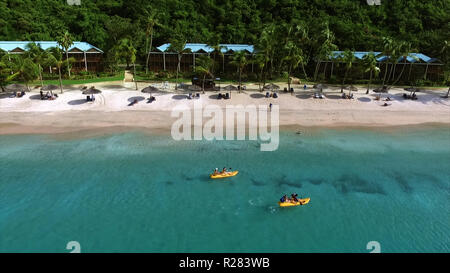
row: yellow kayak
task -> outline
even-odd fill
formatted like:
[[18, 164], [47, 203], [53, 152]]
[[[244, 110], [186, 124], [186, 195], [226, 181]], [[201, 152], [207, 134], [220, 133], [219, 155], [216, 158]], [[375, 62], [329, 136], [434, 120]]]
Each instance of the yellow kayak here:
[[310, 198], [305, 198], [303, 199], [297, 199], [300, 201], [296, 202], [289, 202], [291, 201], [283, 202], [278, 202], [279, 206], [282, 207], [286, 207], [302, 205], [308, 204], [310, 200]]
[[211, 174], [210, 177], [212, 179], [216, 179], [230, 177], [234, 176], [238, 174], [238, 171], [233, 171], [231, 172], [226, 172], [222, 174], [215, 174], [217, 175]]

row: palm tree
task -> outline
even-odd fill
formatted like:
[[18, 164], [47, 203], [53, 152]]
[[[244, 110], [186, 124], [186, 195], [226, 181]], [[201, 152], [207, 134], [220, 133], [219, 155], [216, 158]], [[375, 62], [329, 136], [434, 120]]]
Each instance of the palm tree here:
[[308, 34], [308, 25], [303, 21], [297, 21], [299, 22], [295, 22], [295, 35], [296, 45], [302, 50], [303, 56], [303, 61], [300, 63], [303, 71], [306, 82], [308, 78], [305, 68], [305, 64], [307, 63], [307, 59], [304, 53], [304, 49], [308, 44], [310, 40], [310, 38]]
[[6, 54], [0, 58], [0, 88], [2, 92], [5, 92], [5, 88], [4, 88], [13, 78], [17, 76], [12, 73], [11, 65], [11, 61], [10, 63]]
[[390, 59], [392, 52], [394, 44], [394, 42], [391, 38], [387, 37], [383, 37], [382, 41], [383, 43], [383, 51], [376, 57], [383, 56], [385, 57], [384, 63], [385, 62], [386, 64], [384, 68], [384, 73], [382, 86], [384, 86], [384, 83], [386, 80], [387, 73], [389, 65], [388, 60]]
[[42, 87], [43, 85], [42, 69], [42, 65], [45, 61], [45, 60], [48, 56], [48, 52], [44, 51], [40, 46], [33, 42], [32, 43], [28, 43], [26, 46], [27, 52], [26, 51], [26, 56], [33, 60], [38, 65], [39, 71], [39, 77], [41, 84]]
[[[324, 39], [324, 41], [322, 44], [319, 49], [318, 58], [315, 71], [314, 77], [314, 81], [316, 81], [317, 76], [319, 69], [320, 64], [322, 59], [329, 59], [332, 52], [332, 51], [337, 50], [337, 45], [333, 44], [335, 37], [331, 30], [329, 28], [328, 23], [325, 23], [325, 27], [321, 34]], [[325, 76], [327, 62], [325, 65], [324, 74]]]
[[31, 59], [25, 55], [20, 56], [16, 55], [15, 55], [11, 57], [12, 69], [14, 73], [11, 77], [12, 78], [18, 78], [25, 83], [26, 86], [29, 91], [29, 88], [28, 83], [38, 78], [39, 74], [39, 70], [38, 66], [34, 63], [32, 59]]
[[287, 72], [288, 80], [288, 90], [291, 90], [290, 85], [290, 78], [292, 70], [297, 69], [298, 65], [304, 62], [304, 58], [302, 50], [292, 41], [288, 41], [287, 45], [286, 43], [286, 48], [288, 52], [287, 56], [283, 59], [286, 61], [288, 69], [288, 74]]
[[399, 61], [402, 56], [402, 50], [404, 46], [404, 42], [394, 42], [393, 49], [391, 55], [391, 64], [392, 66], [388, 75], [386, 82], [387, 84], [391, 79], [393, 80], [395, 76], [395, 72], [397, 65]]
[[248, 62], [245, 51], [235, 51], [233, 55], [233, 59], [230, 63], [238, 67], [239, 79], [239, 92], [242, 88], [242, 86], [241, 77], [243, 69], [244, 69]]
[[355, 57], [353, 52], [349, 50], [345, 50], [342, 55], [341, 60], [345, 65], [346, 69], [344, 77], [342, 81], [341, 92], [342, 94], [344, 86], [344, 85], [349, 71], [351, 70], [353, 62], [355, 61]]
[[[268, 60], [265, 66], [269, 66], [267, 64], [270, 64], [268, 71], [269, 73], [269, 77], [272, 77], [274, 56], [275, 54], [276, 48], [276, 44], [277, 40], [274, 37], [276, 33], [276, 27], [274, 23], [268, 25], [264, 28], [258, 41], [257, 48], [259, 50], [265, 54], [267, 59]], [[264, 77], [264, 81], [265, 83], [265, 79]]]
[[195, 72], [200, 74], [203, 75], [202, 87], [202, 91], [204, 91], [204, 87], [206, 76], [213, 76], [212, 72], [213, 62], [213, 61], [209, 56], [205, 55], [201, 55], [197, 60], [197, 64], [195, 68]]
[[56, 66], [58, 70], [60, 90], [62, 94], [63, 92], [62, 83], [61, 68], [66, 65], [69, 66], [70, 62], [74, 62], [75, 60], [73, 57], [63, 60], [62, 56], [62, 52], [60, 48], [58, 47], [53, 47], [48, 49], [49, 54], [47, 60], [46, 58], [46, 63], [50, 66]]
[[[439, 52], [441, 55], [441, 59], [446, 66], [448, 72], [448, 70], [450, 63], [450, 54], [449, 50], [450, 48], [450, 44], [447, 39], [444, 42], [443, 40], [443, 44]], [[447, 77], [446, 82], [450, 81], [449, 76], [450, 78], [450, 73], [447, 73]], [[447, 96], [448, 98], [448, 93]]]
[[366, 94], [370, 93], [369, 92], [372, 79], [372, 74], [374, 73], [376, 77], [380, 70], [379, 66], [378, 68], [377, 65], [377, 60], [373, 52], [371, 52], [369, 53], [363, 57], [363, 63], [365, 70], [365, 72], [369, 72], [370, 74], [370, 78], [369, 80], [367, 89]]
[[137, 82], [136, 77], [136, 67], [135, 69], [136, 54], [137, 50], [136, 49], [133, 45], [131, 39], [127, 38], [122, 38], [119, 42], [117, 49], [118, 56], [120, 60], [125, 61], [127, 65], [127, 70], [129, 67], [130, 63], [133, 64], [133, 79], [135, 83], [136, 90], [138, 90]]
[[268, 60], [265, 54], [263, 53], [258, 53], [254, 56], [256, 57], [252, 60], [254, 64], [256, 64], [260, 71], [258, 79], [259, 90], [260, 92], [262, 91], [261, 84], [263, 77], [264, 69], [266, 64]]
[[[146, 65], [146, 74], [148, 74], [148, 70], [149, 64], [150, 55], [152, 48], [153, 36], [154, 32], [154, 28], [155, 26], [159, 25], [158, 21], [155, 17], [155, 15], [153, 12], [147, 19], [146, 38], [146, 48], [147, 52]], [[150, 35], [150, 43], [148, 48], [148, 39]]]
[[408, 56], [409, 57], [410, 57], [417, 61], [420, 59], [414, 55], [410, 55], [413, 50], [411, 44], [412, 43], [405, 42], [401, 42], [399, 46], [399, 52], [404, 62], [403, 65], [402, 69], [398, 77], [392, 84], [393, 87], [400, 79], [403, 73], [406, 66]]
[[265, 85], [266, 75], [268, 64], [270, 61], [270, 54], [271, 46], [263, 35], [261, 35], [261, 38], [256, 45], [257, 56], [255, 61], [257, 62], [261, 61], [264, 63], [260, 65], [258, 65], [261, 69], [261, 76], [263, 84], [263, 86]]
[[215, 42], [209, 45], [208, 46], [213, 49], [213, 62], [212, 73], [216, 73], [215, 72], [216, 56], [219, 55], [222, 59], [222, 72], [224, 72], [224, 54], [222, 51], [222, 50], [226, 50], [227, 48], [226, 46], [220, 45], [218, 41]]
[[[71, 46], [73, 45], [73, 38], [69, 32], [67, 31], [65, 31], [61, 36], [57, 38], [57, 41], [60, 47], [61, 45], [62, 49], [64, 49], [66, 55], [66, 59], [69, 59], [68, 55], [68, 51]], [[67, 67], [69, 78], [71, 77], [70, 66], [70, 62], [67, 62]]]
[[176, 74], [176, 83], [175, 90], [179, 89], [178, 88], [178, 81], [179, 73], [181, 69], [180, 67], [182, 55], [190, 50], [185, 48], [187, 41], [181, 37], [182, 36], [178, 34], [177, 37], [172, 39], [170, 45], [169, 50], [171, 50], [177, 53], [178, 59], [177, 69]]

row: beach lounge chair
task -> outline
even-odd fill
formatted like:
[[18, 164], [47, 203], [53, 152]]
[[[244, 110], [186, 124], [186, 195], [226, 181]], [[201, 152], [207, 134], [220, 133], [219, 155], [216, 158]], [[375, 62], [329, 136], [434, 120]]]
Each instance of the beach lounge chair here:
[[321, 95], [323, 94], [317, 93], [315, 93], [314, 96], [314, 98], [322, 99], [325, 98]]

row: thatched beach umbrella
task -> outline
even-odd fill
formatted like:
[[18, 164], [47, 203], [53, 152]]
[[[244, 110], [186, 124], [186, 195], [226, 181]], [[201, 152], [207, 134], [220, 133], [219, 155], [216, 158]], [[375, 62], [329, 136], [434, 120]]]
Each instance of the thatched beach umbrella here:
[[265, 85], [263, 89], [266, 90], [277, 90], [281, 88], [277, 85], [272, 83], [269, 83], [271, 84], [267, 84], [266, 87]]
[[348, 85], [350, 86], [346, 86], [345, 89], [356, 92], [357, 90], [358, 92], [358, 88], [352, 85]]
[[387, 86], [382, 86], [384, 87], [379, 87], [374, 89], [373, 91], [377, 93], [387, 93], [389, 89]]
[[41, 88], [42, 91], [51, 91], [59, 89], [59, 86], [58, 86], [51, 84], [49, 85], [47, 85]]
[[192, 91], [201, 91], [202, 89], [202, 88], [196, 85], [190, 85], [188, 89]]
[[103, 91], [94, 88], [90, 88], [85, 90], [81, 93], [86, 95], [91, 94], [99, 94]]
[[222, 89], [227, 91], [238, 90], [238, 88], [232, 85], [228, 85], [222, 88]]
[[51, 84], [49, 85], [48, 85], [41, 87], [41, 91], [50, 91], [50, 92], [53, 96], [53, 90], [56, 90], [60, 88], [60, 87], [56, 85]]
[[313, 85], [313, 88], [319, 89], [323, 89], [327, 88], [327, 86], [323, 84], [320, 83], [318, 84]]
[[322, 93], [324, 88], [325, 89], [328, 87], [325, 85], [320, 83], [318, 84], [313, 85], [313, 88], [316, 89]]
[[404, 88], [405, 91], [412, 92], [414, 92], [418, 89], [414, 87], [407, 87], [409, 88]]
[[150, 94], [150, 98], [151, 96], [151, 94], [157, 92], [161, 91], [157, 88], [153, 86], [148, 86], [144, 88], [141, 91], [142, 93], [146, 93]]
[[12, 92], [18, 92], [25, 91], [26, 90], [26, 86], [25, 86], [21, 84], [10, 84], [5, 87], [5, 90]]

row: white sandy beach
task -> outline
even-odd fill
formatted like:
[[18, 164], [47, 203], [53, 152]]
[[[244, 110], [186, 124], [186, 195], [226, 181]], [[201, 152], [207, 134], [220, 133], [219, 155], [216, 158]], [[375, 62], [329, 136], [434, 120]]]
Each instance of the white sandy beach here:
[[[172, 109], [176, 106], [182, 104], [193, 107], [195, 101], [200, 102], [204, 105], [215, 104], [224, 107], [228, 104], [233, 105], [279, 105], [281, 126], [327, 127], [342, 126], [382, 126], [415, 125], [429, 123], [450, 124], [450, 99], [441, 98], [448, 89], [430, 89], [417, 93], [418, 100], [407, 100], [402, 97], [404, 90], [397, 88], [389, 90], [389, 94], [382, 94], [383, 99], [388, 96], [393, 100], [388, 102], [391, 106], [383, 107], [384, 101], [375, 101], [376, 93], [365, 94], [367, 87], [359, 87], [352, 100], [341, 98], [340, 87], [331, 87], [323, 90], [326, 99], [315, 99], [311, 97], [314, 92], [310, 87], [304, 91], [301, 85], [291, 85], [295, 90], [294, 94], [279, 92], [278, 99], [264, 98], [265, 91], [261, 92], [257, 91], [257, 85], [247, 85], [247, 89], [254, 89], [254, 91], [246, 90], [240, 93], [232, 90], [232, 98], [228, 100], [216, 100], [217, 92], [207, 92], [198, 99], [189, 100], [183, 91], [168, 90], [163, 93], [152, 94], [157, 98], [155, 102], [147, 103], [148, 94], [143, 94], [140, 90], [149, 84], [139, 84], [139, 91], [135, 91], [134, 83], [108, 82], [88, 85], [102, 90], [101, 94], [95, 95], [95, 102], [86, 102], [86, 96], [81, 93], [80, 86], [65, 87], [63, 95], [56, 92], [59, 96], [55, 101], [39, 100], [39, 89], [34, 89], [21, 98], [11, 98], [4, 95], [0, 99], [0, 134], [31, 133], [55, 133], [100, 128], [120, 128], [135, 127], [152, 129], [169, 130], [175, 119], [170, 116]], [[135, 98], [140, 100], [136, 105], [128, 106]], [[280, 83], [281, 90], [288, 85]]]

